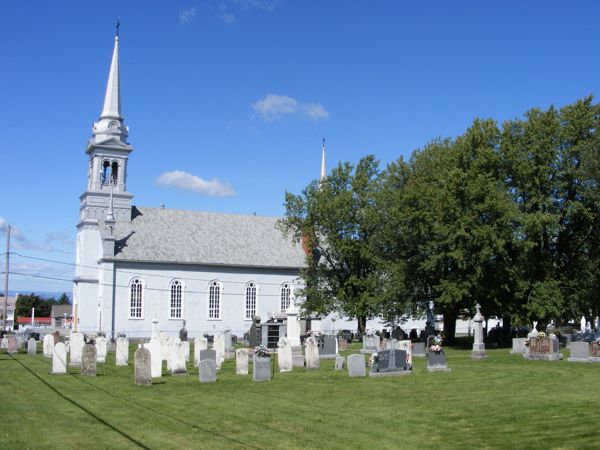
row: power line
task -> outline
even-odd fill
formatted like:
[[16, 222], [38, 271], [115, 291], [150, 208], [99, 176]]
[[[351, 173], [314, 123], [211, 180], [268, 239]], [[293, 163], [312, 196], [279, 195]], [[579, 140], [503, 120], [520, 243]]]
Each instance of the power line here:
[[[45, 279], [58, 281], [73, 282], [73, 280], [64, 278], [47, 276], [30, 274], [16, 272], [10, 271], [9, 273], [12, 275], [22, 276]], [[128, 285], [121, 285], [109, 283], [102, 283], [98, 282], [97, 284], [101, 286], [106, 286], [118, 288], [123, 288], [128, 289], [131, 287]], [[156, 288], [144, 286], [143, 288], [144, 290], [164, 292], [171, 292], [171, 288]], [[184, 293], [189, 294], [203, 294], [208, 295], [210, 291], [203, 291], [185, 290]], [[233, 292], [225, 292], [225, 295], [230, 296], [244, 296], [247, 294], [244, 292], [237, 293]], [[275, 297], [280, 298], [280, 294], [257, 294], [257, 296], [262, 297]], [[221, 292], [221, 293], [223, 297], [223, 292]]]
[[[91, 266], [55, 260], [36, 257], [21, 254], [17, 252], [12, 252], [12, 254], [23, 258], [53, 263], [70, 266], [77, 268], [86, 268], [96, 270], [103, 270], [112, 273], [112, 269], [94, 266]], [[141, 277], [146, 277], [150, 276], [160, 278], [174, 279], [176, 277], [158, 274], [151, 274], [118, 269], [120, 273], [124, 273]], [[188, 281], [192, 281], [209, 282], [214, 280], [212, 279], [194, 278], [186, 277], [177, 277], [177, 279]], [[279, 283], [261, 282], [260, 285], [265, 285], [280, 286], [285, 283]], [[226, 283], [241, 284], [245, 285], [249, 282], [239, 281], [231, 280]]]

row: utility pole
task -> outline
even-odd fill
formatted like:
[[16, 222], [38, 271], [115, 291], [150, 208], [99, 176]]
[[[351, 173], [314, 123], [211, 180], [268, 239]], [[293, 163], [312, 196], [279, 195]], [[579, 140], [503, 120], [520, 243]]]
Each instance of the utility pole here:
[[[4, 293], [4, 331], [7, 331], [7, 315], [8, 295], [9, 273], [9, 264], [10, 242], [11, 226], [7, 224], [7, 233], [6, 250], [6, 254], [5, 258], [6, 262], [5, 267]], [[14, 318], [14, 312], [13, 315]]]

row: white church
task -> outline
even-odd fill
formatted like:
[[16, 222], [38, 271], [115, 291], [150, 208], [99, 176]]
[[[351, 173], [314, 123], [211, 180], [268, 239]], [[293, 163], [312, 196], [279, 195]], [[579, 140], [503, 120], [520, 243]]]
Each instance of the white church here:
[[[149, 337], [153, 329], [153, 320], [157, 320], [162, 331], [173, 334], [181, 330], [184, 319], [190, 337], [229, 331], [241, 337], [250, 327], [256, 314], [264, 321], [270, 317], [284, 317], [287, 309], [303, 302], [296, 294], [303, 284], [298, 274], [305, 265], [305, 253], [301, 246], [286, 239], [276, 226], [278, 218], [133, 206], [127, 184], [128, 160], [133, 148], [128, 141], [128, 130], [121, 112], [119, 68], [119, 39], [116, 35], [103, 108], [99, 118], [95, 123], [85, 151], [89, 158], [86, 189], [80, 196], [80, 211], [76, 241], [76, 267], [73, 290], [73, 330], [88, 333], [102, 332], [112, 339], [122, 332], [129, 337]], [[313, 328], [329, 332], [343, 329], [357, 330], [357, 322], [332, 313], [321, 321], [312, 321]], [[408, 332], [411, 328], [424, 329], [425, 318], [408, 318], [401, 328]], [[384, 325], [377, 317], [367, 322], [369, 329], [381, 329]], [[322, 147], [321, 180], [326, 176], [324, 146]]]
[[100, 117], [94, 124], [92, 134], [85, 151], [89, 158], [87, 186], [80, 198], [80, 215], [77, 227], [76, 250], [76, 268], [73, 293], [73, 313], [78, 332], [104, 332], [109, 338], [125, 332], [128, 337], [147, 337], [151, 335], [153, 318], [158, 319], [162, 331], [174, 333], [181, 329], [184, 319], [190, 337], [228, 330], [239, 336], [248, 330], [255, 315], [260, 315], [264, 321], [268, 315], [283, 313], [294, 301], [295, 292], [300, 286], [299, 271], [305, 264], [305, 254], [301, 247], [286, 239], [276, 227], [277, 218], [156, 208], [138, 207], [132, 204], [133, 195], [128, 191], [127, 180], [129, 156], [133, 150], [121, 110], [119, 70], [119, 35], [115, 39], [104, 104]]

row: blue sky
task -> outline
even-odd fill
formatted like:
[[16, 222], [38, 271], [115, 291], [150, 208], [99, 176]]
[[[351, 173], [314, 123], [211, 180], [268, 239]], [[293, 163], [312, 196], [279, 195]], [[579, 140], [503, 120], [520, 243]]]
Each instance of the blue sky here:
[[[0, 188], [0, 253], [4, 251], [6, 223], [18, 228], [13, 237], [11, 271], [70, 279], [73, 267], [30, 258], [74, 262], [74, 239], [78, 213], [78, 197], [85, 189], [87, 169], [84, 147], [101, 110], [113, 44], [115, 18], [119, 15], [122, 107], [134, 149], [128, 167], [128, 187], [137, 205], [264, 215], [282, 215], [284, 191], [298, 192], [320, 174], [321, 138], [326, 136], [328, 167], [374, 153], [384, 165], [438, 137], [453, 137], [463, 132], [476, 116], [501, 121], [521, 116], [530, 107], [560, 106], [600, 90], [600, 36], [597, 31], [600, 3], [593, 1], [391, 1], [189, 0], [162, 2], [137, 1], [73, 2], [24, 1], [0, 3], [0, 47], [2, 51], [0, 126], [2, 137]], [[43, 290], [71, 291], [70, 283], [13, 275], [9, 289], [24, 292]], [[178, 171], [188, 175], [175, 177], [182, 189], [158, 182], [171, 179], [163, 174]]]

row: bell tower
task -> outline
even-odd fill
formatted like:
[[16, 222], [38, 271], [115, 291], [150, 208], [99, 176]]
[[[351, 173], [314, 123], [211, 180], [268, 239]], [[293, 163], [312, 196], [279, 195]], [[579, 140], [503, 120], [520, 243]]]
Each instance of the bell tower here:
[[105, 96], [103, 108], [99, 118], [93, 125], [92, 136], [89, 140], [85, 152], [89, 156], [87, 184], [86, 190], [80, 197], [80, 215], [78, 228], [97, 225], [99, 220], [104, 220], [110, 208], [115, 221], [131, 221], [131, 201], [134, 196], [127, 191], [127, 165], [129, 154], [133, 151], [133, 147], [127, 142], [129, 130], [124, 121], [121, 110], [119, 66], [119, 37], [117, 32], [114, 41], [114, 47]]

